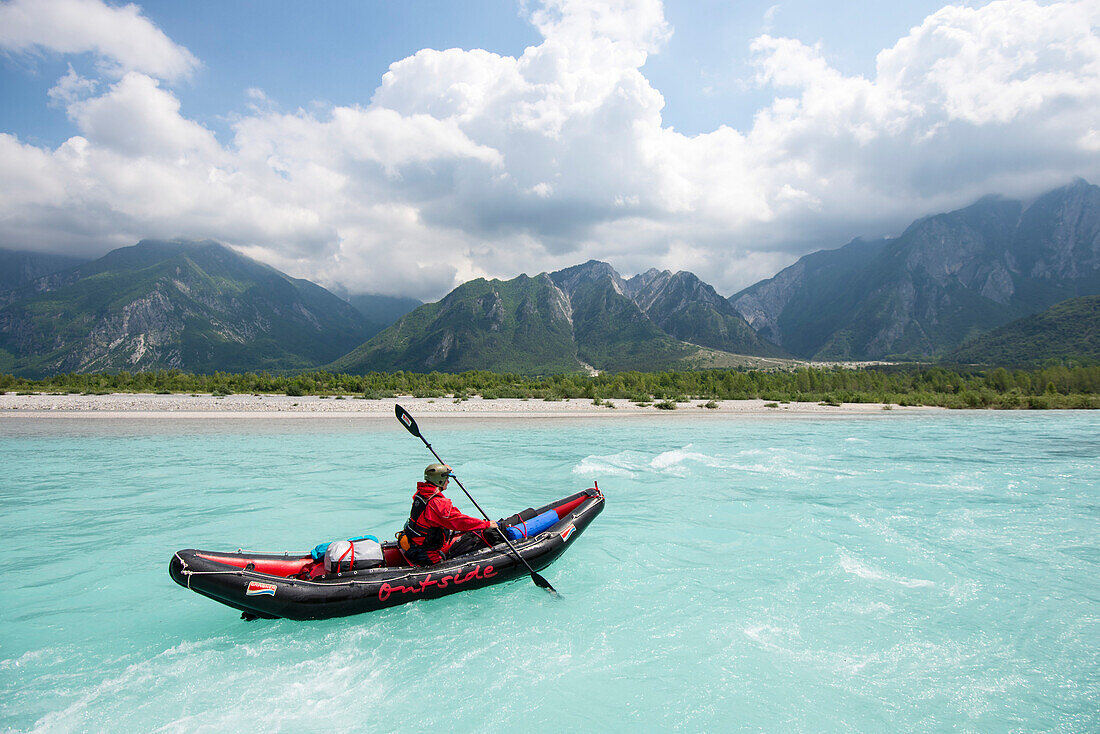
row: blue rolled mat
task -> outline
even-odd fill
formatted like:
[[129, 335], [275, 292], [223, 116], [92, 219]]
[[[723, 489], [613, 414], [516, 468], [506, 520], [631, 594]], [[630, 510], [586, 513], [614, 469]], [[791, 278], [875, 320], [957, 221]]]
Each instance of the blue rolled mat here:
[[548, 510], [540, 515], [519, 524], [507, 527], [505, 531], [510, 540], [518, 540], [536, 535], [550, 527], [559, 521], [556, 510]]

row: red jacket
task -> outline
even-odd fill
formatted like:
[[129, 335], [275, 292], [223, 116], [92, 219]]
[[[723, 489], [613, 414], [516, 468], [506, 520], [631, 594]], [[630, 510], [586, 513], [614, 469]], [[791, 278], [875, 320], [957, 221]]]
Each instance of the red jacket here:
[[463, 513], [453, 506], [452, 502], [442, 494], [442, 490], [430, 483], [418, 482], [416, 494], [428, 501], [425, 509], [418, 519], [418, 524], [427, 527], [440, 527], [455, 532], [463, 532], [486, 529], [492, 526], [489, 521], [472, 517]]
[[[440, 562], [446, 555], [459, 533], [483, 530], [491, 527], [491, 523], [466, 515], [455, 508], [449, 499], [444, 496], [439, 488], [426, 482], [419, 482], [414, 497], [412, 512], [416, 512], [417, 500], [421, 501], [423, 508], [415, 521], [411, 514], [403, 532], [411, 547], [402, 551], [408, 561], [416, 565], [432, 565]], [[439, 527], [440, 532], [446, 531], [440, 547], [430, 550], [424, 547], [429, 538], [426, 532]]]

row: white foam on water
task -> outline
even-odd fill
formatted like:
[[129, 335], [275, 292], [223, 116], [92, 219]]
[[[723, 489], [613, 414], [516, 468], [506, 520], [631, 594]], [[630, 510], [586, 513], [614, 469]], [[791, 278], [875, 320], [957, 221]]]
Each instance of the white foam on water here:
[[686, 475], [690, 470], [684, 465], [690, 462], [695, 462], [711, 468], [729, 468], [729, 461], [695, 451], [691, 451], [692, 443], [680, 448], [662, 452], [652, 459], [649, 463], [650, 469], [678, 476]]
[[691, 450], [693, 445], [689, 444], [682, 447], [663, 451], [654, 455], [636, 451], [626, 451], [610, 455], [591, 455], [586, 457], [573, 469], [573, 473], [583, 475], [604, 474], [631, 477], [640, 472], [655, 473], [672, 476], [685, 476], [690, 473], [689, 464], [695, 463], [714, 468], [728, 468], [732, 466], [728, 460]]
[[[693, 472], [693, 465], [713, 469], [727, 470], [738, 473], [783, 478], [806, 478], [820, 475], [815, 467], [805, 467], [802, 458], [783, 450], [771, 449], [753, 449], [742, 451], [730, 456], [718, 456], [693, 450], [693, 443], [678, 448], [666, 450], [651, 456], [639, 451], [626, 451], [610, 455], [590, 455], [581, 460], [573, 470], [574, 474], [588, 476], [610, 475], [634, 478], [639, 474], [655, 474], [673, 477], [689, 477]], [[845, 479], [858, 475], [845, 472], [836, 478]], [[748, 458], [763, 459], [756, 461], [744, 461]]]
[[742, 630], [745, 636], [754, 642], [766, 648], [773, 650], [786, 649], [783, 643], [792, 636], [792, 632], [771, 624], [764, 623], [745, 626]]
[[905, 548], [910, 554], [929, 555], [928, 550], [918, 541], [898, 531], [891, 523], [896, 522], [904, 523], [911, 522], [911, 518], [903, 515], [892, 515], [884, 519], [869, 517], [856, 513], [851, 516], [853, 521], [885, 542]]
[[968, 602], [977, 599], [982, 585], [974, 579], [962, 579], [951, 585], [948, 590], [948, 593], [953, 600], [957, 602]]
[[663, 470], [674, 468], [687, 461], [705, 461], [710, 458], [700, 453], [689, 451], [691, 444], [681, 448], [665, 451], [659, 454], [648, 463], [652, 469]]
[[840, 602], [833, 605], [836, 609], [849, 613], [863, 616], [868, 615], [886, 615], [891, 614], [894, 610], [892, 606], [884, 602], [877, 601], [863, 603], [853, 602]]
[[59, 650], [51, 648], [44, 648], [40, 649], [27, 651], [17, 658], [0, 659], [0, 670], [14, 670], [32, 664], [39, 664], [51, 662], [58, 662], [62, 659], [64, 654]]
[[883, 602], [875, 602], [864, 604], [856, 604], [851, 607], [851, 611], [858, 614], [867, 614], [890, 613], [894, 610], [890, 605]]
[[951, 699], [955, 706], [970, 718], [975, 719], [994, 710], [997, 701], [1002, 699], [1006, 694], [1015, 689], [1027, 689], [1028, 682], [1025, 678], [1014, 673], [1008, 675], [996, 677], [991, 679], [978, 679], [964, 682], [960, 687], [951, 694]]
[[572, 470], [573, 474], [588, 476], [597, 475], [606, 475], [633, 478], [635, 472], [644, 468], [645, 464], [644, 455], [631, 451], [610, 455], [591, 455], [582, 459]]
[[861, 674], [867, 666], [881, 664], [883, 656], [882, 650], [863, 654], [846, 650], [822, 648], [811, 635], [807, 635], [805, 641], [797, 629], [787, 629], [771, 624], [757, 624], [747, 626], [742, 629], [743, 634], [760, 648], [800, 666], [821, 669], [833, 674], [848, 676]]
[[842, 553], [838, 564], [844, 572], [871, 581], [881, 581], [895, 584], [909, 588], [918, 588], [936, 586], [934, 581], [922, 579], [911, 579], [893, 575], [871, 567], [854, 558], [846, 553]]
[[[263, 729], [263, 722], [315, 722], [340, 727], [349, 721], [348, 707], [365, 712], [382, 703], [387, 687], [382, 679], [386, 665], [375, 657], [364, 633], [350, 629], [334, 643], [330, 634], [319, 640], [281, 639], [272, 636], [238, 643], [224, 636], [193, 642], [184, 641], [145, 660], [122, 667], [95, 683], [81, 688], [75, 700], [43, 716], [33, 725], [34, 732], [62, 732], [98, 729], [108, 719], [117, 730], [194, 731], [246, 731]], [[218, 671], [218, 690], [200, 690], [213, 671]], [[164, 722], [164, 712], [176, 710], [193, 712], [179, 719]], [[260, 658], [265, 662], [241, 665], [242, 659]]]

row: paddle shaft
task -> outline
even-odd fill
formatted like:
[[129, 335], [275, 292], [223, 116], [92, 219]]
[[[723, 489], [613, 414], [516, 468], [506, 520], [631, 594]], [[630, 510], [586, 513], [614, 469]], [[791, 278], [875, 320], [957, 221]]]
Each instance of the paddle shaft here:
[[[399, 405], [395, 405], [395, 412], [400, 422], [414, 435], [420, 439], [440, 464], [446, 464], [428, 441], [422, 436], [414, 419]], [[550, 583], [533, 569], [529, 563], [519, 552], [512, 543], [505, 532], [501, 531], [501, 536], [512, 552], [527, 568], [534, 583], [538, 586], [546, 589], [556, 597], [558, 593]], [[457, 477], [452, 472], [452, 477], [464, 493], [486, 520], [492, 524], [491, 520], [488, 515], [472, 496]]]

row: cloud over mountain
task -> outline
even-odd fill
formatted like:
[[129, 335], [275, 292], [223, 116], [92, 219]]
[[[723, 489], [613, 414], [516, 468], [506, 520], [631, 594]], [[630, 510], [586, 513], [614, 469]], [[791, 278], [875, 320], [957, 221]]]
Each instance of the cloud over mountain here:
[[[543, 40], [514, 58], [482, 50], [426, 49], [394, 63], [362, 104], [285, 112], [265, 103], [234, 119], [232, 140], [224, 144], [183, 110], [170, 86], [199, 63], [129, 5], [118, 9], [89, 0], [0, 3], [0, 17], [28, 18], [0, 33], [0, 46], [12, 53], [41, 47], [60, 53], [99, 52], [112, 73], [87, 81], [70, 72], [55, 88], [79, 134], [51, 151], [0, 133], [0, 238], [13, 245], [95, 252], [144, 237], [216, 238], [296, 275], [351, 288], [435, 298], [468, 278], [550, 270], [588, 258], [607, 260], [626, 273], [652, 265], [700, 272], [726, 293], [773, 273], [809, 249], [840, 243], [854, 234], [887, 232], [919, 215], [961, 206], [992, 190], [1023, 197], [1079, 177], [1100, 179], [1100, 6], [1088, 1], [1041, 4], [1025, 0], [1004, 0], [977, 7], [944, 7], [878, 55], [875, 77], [848, 76], [831, 66], [826, 49], [767, 34], [752, 41], [757, 82], [778, 94], [745, 131], [724, 126], [705, 134], [686, 136], [662, 124], [663, 98], [641, 71], [672, 33], [658, 0], [548, 0], [529, 13]], [[69, 6], [116, 28], [136, 28], [134, 49], [110, 46], [93, 27], [84, 37], [47, 35], [46, 12]]]

